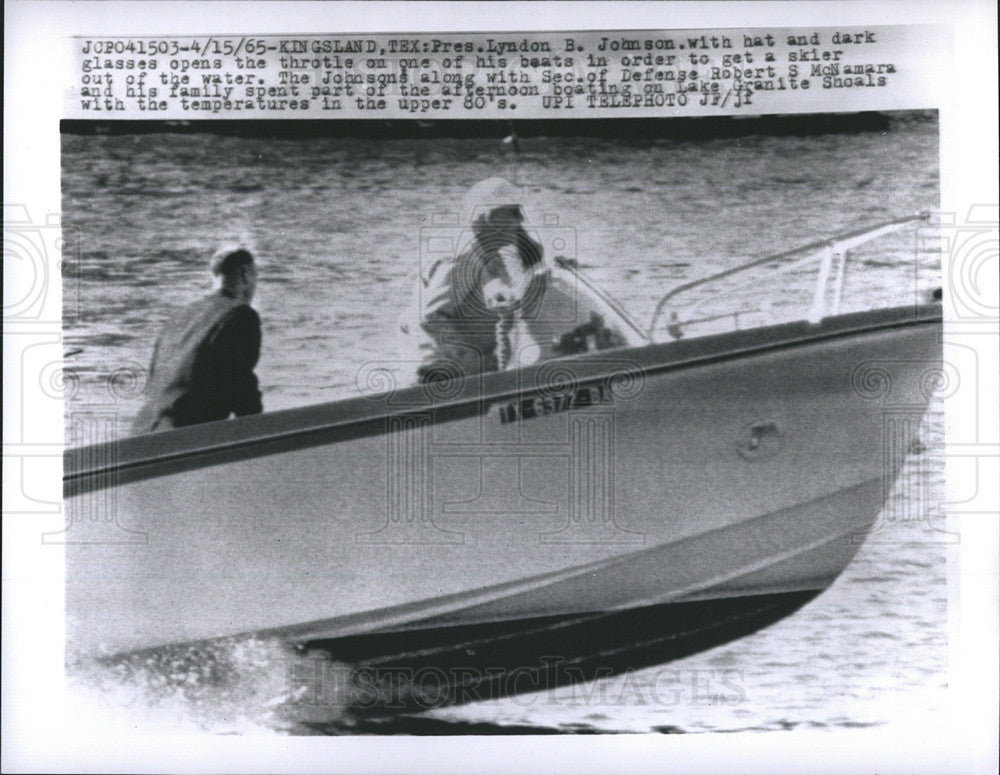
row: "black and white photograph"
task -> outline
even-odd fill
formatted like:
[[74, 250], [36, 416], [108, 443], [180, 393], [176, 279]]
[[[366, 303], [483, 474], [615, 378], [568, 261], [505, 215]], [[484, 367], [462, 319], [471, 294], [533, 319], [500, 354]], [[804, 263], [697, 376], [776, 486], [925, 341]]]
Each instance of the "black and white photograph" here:
[[[919, 233], [938, 201], [938, 121], [933, 112], [686, 125], [678, 122], [318, 125], [310, 137], [288, 125], [134, 126], [71, 124], [63, 134], [63, 232], [76, 261], [63, 274], [77, 310], [64, 310], [67, 385], [67, 466], [67, 644], [81, 679], [171, 704], [191, 701], [192, 722], [261, 724], [295, 733], [492, 730], [705, 731], [887, 723], [898, 710], [940, 712], [945, 608], [939, 468], [941, 364], [939, 247]], [[895, 712], [869, 685], [894, 679], [910, 701]], [[754, 701], [789, 681], [798, 691], [777, 703]], [[813, 602], [850, 565], [846, 578]], [[827, 696], [833, 681], [849, 696]]]
[[[30, 231], [5, 203], [5, 269], [26, 293], [5, 297], [5, 349], [40, 389], [42, 409], [7, 419], [11, 384], [5, 379], [5, 446], [13, 438], [19, 501], [5, 491], [5, 517], [36, 512], [33, 550], [58, 554], [62, 719], [93, 741], [178, 735], [259, 746], [307, 740], [335, 752], [340, 741], [598, 739], [752, 741], [764, 747], [812, 739], [920, 739], [955, 722], [958, 576], [977, 566], [996, 596], [988, 565], [960, 564], [975, 529], [997, 532], [986, 482], [997, 462], [985, 424], [997, 412], [983, 347], [996, 323], [996, 203], [976, 202], [956, 213], [947, 150], [956, 144], [952, 109], [892, 93], [893, 78], [917, 80], [917, 62], [852, 65], [856, 49], [878, 43], [882, 27], [816, 25], [793, 36], [780, 24], [735, 34], [597, 31], [538, 34], [497, 33], [481, 48], [424, 32], [392, 34], [390, 55], [356, 33], [323, 42], [237, 37], [186, 43], [111, 37], [74, 38], [84, 105], [58, 120], [58, 218]], [[35, 244], [47, 244], [61, 289], [55, 319], [26, 318], [37, 294], [23, 273]], [[527, 110], [527, 101], [548, 93], [568, 102], [564, 116]], [[353, 83], [342, 59], [354, 55], [386, 74]], [[60, 440], [29, 444], [32, 418], [44, 413]], [[32, 475], [54, 483], [62, 502], [39, 496]], [[213, 46], [239, 63], [228, 75], [208, 53]], [[328, 114], [292, 115], [302, 94]], [[295, 772], [350, 767], [305, 758]], [[870, 772], [875, 757], [856, 767], [847, 755], [833, 770]], [[161, 65], [137, 62], [136, 44], [161, 55]], [[792, 95], [808, 74], [822, 98]], [[904, 31], [915, 42], [944, 33], [929, 26]], [[723, 57], [737, 90], [718, 92]], [[470, 113], [445, 115], [448, 94]], [[891, 771], [910, 766], [882, 750]], [[280, 52], [280, 85], [267, 68]], [[532, 93], [533, 78], [558, 86]], [[404, 758], [377, 765], [408, 771]]]

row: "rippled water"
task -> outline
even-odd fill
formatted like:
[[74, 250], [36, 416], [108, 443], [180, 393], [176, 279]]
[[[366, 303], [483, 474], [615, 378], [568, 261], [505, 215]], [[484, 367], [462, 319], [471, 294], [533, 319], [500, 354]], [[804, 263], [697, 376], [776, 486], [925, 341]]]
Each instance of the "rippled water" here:
[[[570, 229], [584, 270], [644, 323], [663, 291], [692, 277], [890, 217], [938, 207], [937, 123], [922, 118], [896, 121], [884, 132], [684, 141], [522, 137], [517, 157], [497, 139], [360, 140], [355, 138], [253, 139], [207, 135], [63, 136], [64, 315], [68, 439], [81, 442], [79, 418], [110, 417], [109, 433], [126, 428], [139, 404], [143, 372], [162, 321], [206, 290], [206, 260], [220, 241], [248, 238], [261, 256], [261, 280], [255, 305], [263, 316], [264, 340], [259, 372], [267, 410], [353, 396], [358, 369], [372, 360], [400, 358], [395, 322], [407, 306], [420, 256], [421, 230], [458, 211], [465, 188], [480, 178], [501, 173], [530, 191], [531, 210], [549, 216], [549, 228]], [[339, 732], [640, 731], [681, 732], [869, 726], [927, 717], [943, 708], [946, 661], [945, 559], [949, 540], [941, 513], [941, 413], [935, 409], [924, 425], [923, 451], [915, 451], [872, 535], [839, 582], [799, 613], [753, 636], [678, 662], [578, 687], [435, 711], [416, 717], [345, 723], [330, 709], [305, 723], [288, 686], [285, 654], [276, 643], [226, 641], [207, 651], [166, 652], [108, 670], [73, 656], [71, 672], [84, 707], [127, 707], [148, 725], [220, 732]], [[940, 268], [936, 255], [918, 253], [901, 236], [861, 255], [848, 280], [849, 306], [868, 307], [913, 299], [913, 289], [933, 286]], [[789, 289], [806, 288], [807, 278], [782, 279]]]

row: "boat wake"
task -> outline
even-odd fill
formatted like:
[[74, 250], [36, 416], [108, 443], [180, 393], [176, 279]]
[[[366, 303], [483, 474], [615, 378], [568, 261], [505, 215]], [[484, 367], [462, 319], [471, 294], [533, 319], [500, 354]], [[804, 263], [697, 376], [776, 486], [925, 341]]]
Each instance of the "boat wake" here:
[[[172, 733], [328, 735], [347, 734], [573, 734], [617, 731], [577, 724], [545, 727], [529, 723], [497, 724], [437, 718], [422, 713], [458, 703], [499, 700], [513, 693], [559, 689], [675, 659], [759, 628], [804, 605], [814, 592], [763, 599], [749, 597], [737, 608], [729, 601], [652, 607], [632, 612], [581, 617], [501, 633], [486, 627], [479, 638], [457, 638], [451, 631], [430, 630], [418, 637], [413, 633], [377, 639], [381, 658], [351, 659], [350, 650], [371, 651], [370, 638], [294, 644], [276, 638], [236, 637], [163, 647], [112, 656], [75, 655], [67, 660], [68, 695], [75, 718], [88, 720], [95, 734]], [[534, 658], [540, 646], [545, 654], [562, 653], [561, 657]], [[685, 623], [681, 630], [663, 624], [672, 620]], [[411, 647], [405, 651], [390, 648], [405, 641]], [[577, 654], [572, 643], [588, 644]]]
[[[661, 723], [637, 728], [627, 722], [620, 728], [604, 714], [592, 714], [570, 723], [551, 718], [519, 715], [480, 720], [464, 718], [443, 709], [429, 713], [407, 711], [388, 712], [383, 702], [367, 712], [358, 700], [359, 687], [347, 680], [357, 669], [310, 652], [307, 659], [293, 656], [287, 646], [278, 641], [247, 638], [223, 640], [191, 646], [166, 647], [138, 654], [108, 658], [76, 656], [67, 662], [67, 696], [76, 726], [96, 735], [209, 733], [214, 735], [301, 736], [380, 735], [580, 735], [646, 732], [666, 734], [787, 731], [798, 728], [814, 729], [871, 727], [879, 724], [843, 717], [830, 723], [789, 721], [784, 719], [726, 728]], [[633, 690], [641, 679], [630, 672]]]
[[[346, 704], [328, 691], [320, 697], [301, 669], [301, 660], [290, 653], [288, 646], [275, 639], [231, 638], [190, 645], [170, 646], [112, 657], [68, 655], [66, 667], [68, 698], [75, 719], [84, 720], [102, 733], [175, 733], [198, 732], [223, 735], [240, 734], [309, 734], [314, 725], [321, 724], [328, 729], [352, 726]], [[327, 673], [337, 668], [332, 662], [323, 668]]]

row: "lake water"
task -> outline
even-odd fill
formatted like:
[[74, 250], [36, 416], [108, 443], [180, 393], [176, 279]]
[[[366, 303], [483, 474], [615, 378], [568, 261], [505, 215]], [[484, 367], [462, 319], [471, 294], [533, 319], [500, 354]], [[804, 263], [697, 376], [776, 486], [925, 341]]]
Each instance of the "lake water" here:
[[[357, 395], [358, 372], [368, 364], [406, 358], [395, 329], [410, 300], [424, 235], [458, 213], [464, 192], [475, 180], [500, 174], [523, 186], [538, 227], [565, 234], [585, 272], [645, 324], [660, 294], [686, 280], [883, 219], [938, 208], [938, 125], [932, 117], [896, 117], [884, 131], [677, 141], [578, 137], [521, 137], [517, 155], [498, 138], [389, 140], [330, 137], [268, 139], [202, 134], [63, 135], [64, 329], [67, 436], [70, 445], [124, 432], [139, 406], [145, 368], [162, 321], [207, 290], [206, 262], [220, 241], [247, 240], [259, 254], [261, 279], [254, 304], [263, 319], [263, 346], [258, 370], [267, 411]], [[949, 536], [942, 531], [942, 412], [933, 406], [924, 427], [922, 450], [911, 455], [894, 495], [856, 559], [833, 587], [797, 614], [753, 636], [677, 662], [580, 687], [428, 712], [422, 716], [345, 727], [335, 715], [307, 728], [290, 718], [284, 662], [273, 643], [224, 644], [226, 675], [219, 679], [219, 654], [150, 661], [148, 669], [104, 674], [84, 660], [71, 671], [86, 701], [110, 697], [153, 724], [225, 732], [661, 731], [681, 732], [874, 726], [928, 718], [943, 711], [947, 663], [945, 563]], [[864, 308], [914, 300], [914, 291], [939, 284], [939, 256], [914, 250], [912, 235], [883, 241], [861, 253], [847, 280], [847, 306]], [[808, 277], [792, 274], [770, 291], [808, 292]]]

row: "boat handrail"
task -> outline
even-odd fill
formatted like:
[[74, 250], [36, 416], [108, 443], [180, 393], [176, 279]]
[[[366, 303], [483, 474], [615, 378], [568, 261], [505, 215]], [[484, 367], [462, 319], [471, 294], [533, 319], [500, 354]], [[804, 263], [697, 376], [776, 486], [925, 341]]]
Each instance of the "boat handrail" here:
[[[834, 303], [838, 308], [845, 274], [848, 252], [860, 245], [918, 222], [930, 220], [930, 212], [924, 211], [915, 214], [890, 220], [871, 226], [846, 232], [780, 253], [753, 260], [682, 284], [668, 291], [657, 303], [646, 336], [652, 342], [659, 321], [668, 304], [680, 294], [742, 272], [769, 264], [786, 261], [805, 254], [802, 258], [785, 269], [792, 269], [819, 258], [821, 263], [809, 319], [813, 322], [822, 317], [825, 310], [825, 289], [833, 267], [834, 257], [840, 257]], [[743, 313], [730, 313], [723, 315], [714, 316], [715, 319]], [[678, 326], [685, 322], [692, 323], [705, 321], [677, 321]]]

